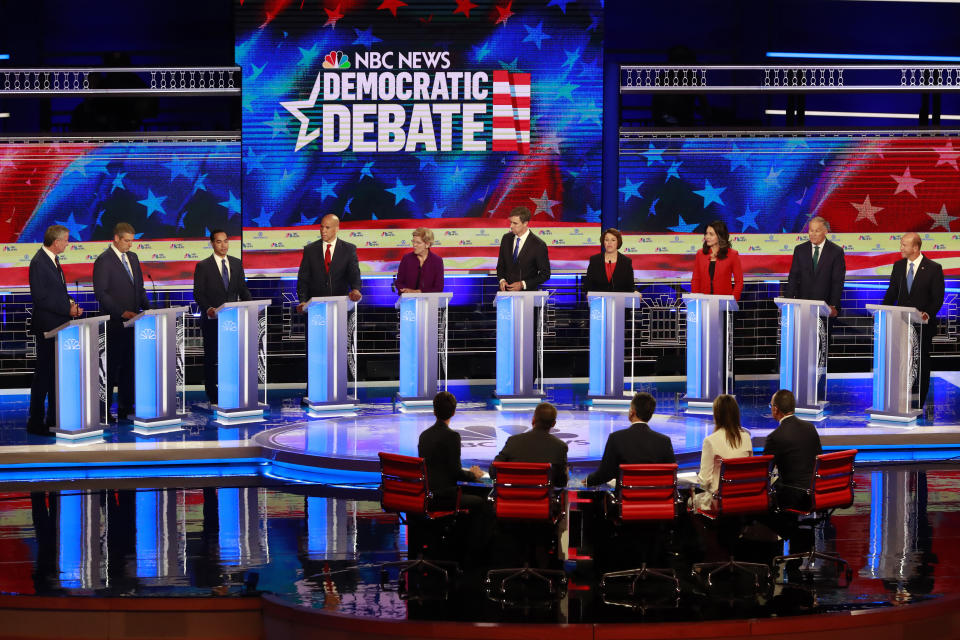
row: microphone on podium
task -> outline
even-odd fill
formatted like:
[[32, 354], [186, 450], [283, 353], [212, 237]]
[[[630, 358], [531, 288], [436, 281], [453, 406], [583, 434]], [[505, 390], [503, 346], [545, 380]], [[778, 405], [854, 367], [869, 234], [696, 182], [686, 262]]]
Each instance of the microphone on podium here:
[[157, 295], [156, 285], [154, 280], [152, 276], [149, 272], [145, 271], [146, 276], [150, 280], [152, 287], [152, 291], [154, 299], [155, 304], [158, 304], [159, 302]]

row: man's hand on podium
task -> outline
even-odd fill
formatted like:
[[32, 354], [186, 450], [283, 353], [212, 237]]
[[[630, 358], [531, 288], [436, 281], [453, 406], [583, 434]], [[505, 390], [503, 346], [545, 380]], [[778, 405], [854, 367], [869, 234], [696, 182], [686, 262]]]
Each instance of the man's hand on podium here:
[[511, 291], [523, 291], [523, 285], [522, 281], [518, 281], [513, 283], [506, 285], [506, 290]]
[[121, 316], [124, 320], [128, 320], [133, 318], [137, 315], [136, 312], [130, 311], [124, 311]]
[[925, 312], [921, 312], [921, 316], [924, 321], [929, 321], [929, 314]]
[[70, 313], [71, 317], [78, 317], [83, 314], [83, 309], [79, 307], [76, 302], [71, 302]]
[[400, 288], [400, 290], [399, 290], [401, 294], [406, 293], [421, 293], [421, 290], [417, 289], [407, 288]]
[[216, 317], [217, 313], [216, 314], [216, 309], [213, 307], [211, 307], [207, 309], [206, 313], [207, 317], [212, 319]]
[[829, 317], [833, 318], [837, 316], [838, 312], [837, 308], [831, 305], [829, 305], [830, 311]]
[[484, 474], [482, 469], [478, 466], [474, 464], [469, 470], [474, 476], [477, 481], [481, 481]]
[[507, 290], [507, 283], [505, 279], [501, 279], [499, 282], [499, 287], [500, 291], [504, 291]]
[[354, 289], [349, 292], [348, 296], [351, 301], [358, 302], [362, 297], [362, 293], [358, 290]]
[[301, 303], [296, 306], [296, 312], [299, 313], [304, 313], [304, 311], [305, 303]]

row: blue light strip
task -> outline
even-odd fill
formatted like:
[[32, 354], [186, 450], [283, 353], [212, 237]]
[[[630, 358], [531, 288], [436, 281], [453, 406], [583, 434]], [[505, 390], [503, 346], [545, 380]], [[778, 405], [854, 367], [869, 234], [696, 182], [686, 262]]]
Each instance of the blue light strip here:
[[158, 494], [156, 490], [137, 491], [135, 499], [136, 539], [136, 554], [137, 576], [152, 578], [158, 576]]
[[605, 358], [607, 350], [605, 346], [607, 342], [604, 304], [604, 299], [599, 297], [589, 301], [590, 324], [589, 329], [590, 346], [589, 355], [589, 381], [588, 394], [598, 396], [607, 395], [608, 391], [605, 384], [606, 376]]
[[0, 60], [8, 60], [10, 59], [10, 55], [8, 54], [0, 54]]
[[793, 52], [780, 52], [773, 51], [765, 53], [767, 58], [788, 58], [797, 59], [801, 58], [812, 59], [845, 60], [901, 61], [936, 62], [960, 62], [960, 56], [907, 55], [899, 54], [861, 54], [839, 53]]

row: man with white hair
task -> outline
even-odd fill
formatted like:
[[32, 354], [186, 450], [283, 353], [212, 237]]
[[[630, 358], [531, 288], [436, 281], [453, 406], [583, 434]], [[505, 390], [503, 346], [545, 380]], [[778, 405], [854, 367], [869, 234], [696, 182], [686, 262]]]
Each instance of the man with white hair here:
[[843, 248], [826, 238], [830, 227], [824, 218], [817, 216], [810, 219], [808, 226], [808, 240], [795, 247], [784, 296], [790, 298], [817, 300], [822, 300], [831, 308], [830, 317], [835, 317], [840, 307], [846, 270]]

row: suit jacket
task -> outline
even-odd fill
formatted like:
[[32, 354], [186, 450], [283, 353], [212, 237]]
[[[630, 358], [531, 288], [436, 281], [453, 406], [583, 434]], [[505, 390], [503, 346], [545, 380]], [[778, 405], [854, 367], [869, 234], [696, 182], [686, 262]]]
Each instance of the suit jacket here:
[[506, 280], [508, 284], [520, 281], [526, 282], [526, 290], [538, 290], [551, 275], [547, 244], [531, 230], [520, 251], [515, 264], [513, 258], [513, 251], [517, 237], [511, 232], [506, 233], [501, 241], [496, 271], [498, 280]]
[[596, 254], [590, 258], [585, 279], [586, 292], [631, 292], [636, 290], [632, 262], [628, 257], [618, 252], [617, 260], [612, 279], [608, 281], [606, 273], [603, 253]]
[[[564, 487], [568, 484], [567, 463], [567, 457], [568, 445], [555, 436], [541, 429], [534, 428], [529, 431], [514, 435], [509, 437], [500, 453], [495, 457], [494, 461], [517, 462], [551, 463], [552, 467], [551, 474], [551, 481], [554, 486]], [[489, 471], [491, 478], [495, 478], [495, 468], [491, 465]]]
[[200, 310], [202, 318], [207, 318], [206, 311], [210, 308], [216, 308], [227, 302], [245, 301], [253, 299], [247, 286], [241, 261], [237, 257], [227, 256], [230, 278], [228, 287], [224, 287], [221, 271], [220, 260], [214, 254], [207, 258], [198, 262], [195, 267], [194, 278], [194, 297]]
[[297, 279], [297, 290], [299, 301], [303, 303], [314, 297], [342, 296], [347, 294], [352, 290], [361, 290], [361, 277], [356, 246], [338, 238], [334, 247], [329, 274], [327, 271], [324, 258], [324, 244], [321, 239], [307, 245], [304, 249]]
[[820, 438], [814, 425], [793, 415], [783, 419], [778, 427], [767, 436], [763, 452], [764, 455], [772, 455], [779, 474], [778, 493], [782, 490], [782, 485], [804, 489], [810, 487], [816, 456], [822, 453]]
[[790, 298], [822, 300], [839, 310], [842, 296], [846, 270], [844, 252], [842, 247], [826, 239], [818, 261], [817, 268], [814, 272], [812, 254], [813, 250], [811, 242], [807, 241], [796, 246], [794, 251], [784, 296]]
[[29, 284], [33, 307], [30, 322], [30, 331], [38, 335], [69, 322], [72, 319], [70, 315], [71, 299], [68, 294], [67, 288], [55, 264], [41, 247], [32, 259], [29, 266]]
[[[421, 267], [418, 257], [412, 252], [405, 254], [399, 263], [395, 286], [399, 294], [401, 288], [420, 289], [422, 293], [442, 292], [444, 288], [444, 268], [442, 258], [437, 254], [428, 250], [427, 256]], [[417, 285], [419, 275], [419, 287]]]
[[424, 459], [427, 472], [428, 488], [438, 497], [451, 497], [456, 494], [458, 481], [474, 481], [475, 477], [461, 467], [461, 439], [460, 434], [441, 421], [437, 422], [421, 433], [418, 442], [418, 455]]
[[914, 276], [913, 284], [908, 294], [906, 281], [907, 265], [907, 260], [903, 258], [894, 263], [888, 288], [881, 304], [914, 307], [929, 315], [929, 326], [933, 328], [937, 326], [936, 316], [943, 304], [945, 292], [945, 283], [942, 265], [924, 256], [920, 263]]
[[632, 423], [629, 428], [613, 432], [608, 437], [600, 464], [595, 472], [591, 473], [586, 480], [588, 485], [600, 484], [618, 477], [620, 464], [655, 464], [676, 462], [671, 440], [666, 436], [652, 430], [646, 422]]
[[[739, 301], [743, 288], [743, 272], [738, 252], [731, 248], [725, 259], [716, 261], [715, 274], [713, 281], [714, 286], [713, 295], [733, 295]], [[696, 254], [694, 270], [692, 276], [691, 293], [710, 294], [710, 276], [709, 272], [710, 256], [699, 249]]]
[[145, 289], [142, 271], [138, 257], [134, 252], [128, 250], [126, 254], [133, 276], [132, 282], [123, 264], [111, 245], [95, 260], [93, 271], [93, 283], [95, 296], [100, 306], [101, 311], [112, 316], [110, 321], [114, 326], [123, 324], [122, 314], [126, 311], [138, 312], [150, 308]]

